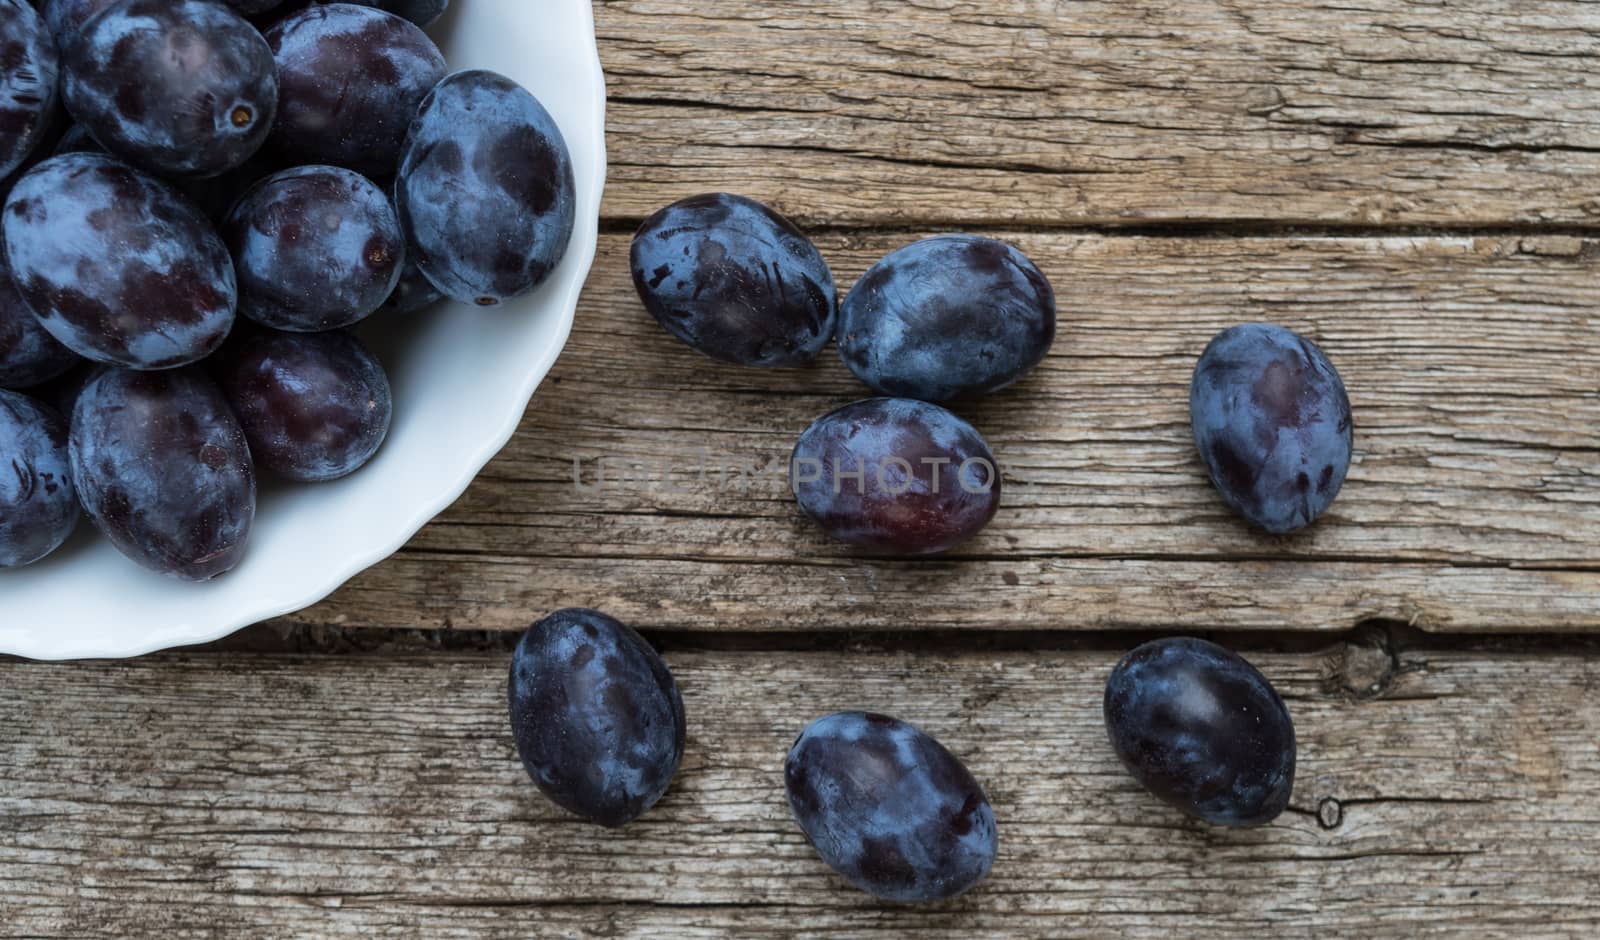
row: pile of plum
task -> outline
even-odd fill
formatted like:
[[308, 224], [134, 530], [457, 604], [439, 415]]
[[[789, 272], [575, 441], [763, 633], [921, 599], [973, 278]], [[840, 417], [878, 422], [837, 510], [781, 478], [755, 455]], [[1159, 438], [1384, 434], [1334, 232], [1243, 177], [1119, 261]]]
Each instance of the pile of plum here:
[[353, 473], [376, 453], [390, 429], [392, 398], [386, 371], [350, 328], [374, 315], [409, 315], [444, 299], [491, 308], [538, 287], [564, 256], [576, 217], [571, 158], [554, 120], [528, 91], [487, 70], [448, 73], [444, 56], [423, 28], [438, 20], [449, 0], [364, 0], [352, 3], [246, 0], [0, 0], [0, 36], [6, 65], [0, 99], [0, 466], [0, 568], [26, 565], [47, 556], [71, 534], [82, 511], [126, 556], [155, 571], [200, 582], [238, 565], [255, 515], [257, 468], [296, 482], [326, 481]]
[[[801, 434], [792, 456], [791, 484], [800, 508], [834, 538], [874, 551], [918, 555], [949, 550], [981, 530], [1000, 508], [1000, 471], [987, 444], [972, 426], [938, 404], [998, 391], [1018, 381], [1044, 358], [1055, 336], [1055, 295], [1041, 271], [1013, 246], [972, 235], [941, 235], [904, 246], [872, 266], [840, 303], [829, 268], [814, 244], [779, 214], [747, 198], [713, 193], [680, 201], [645, 220], [631, 245], [632, 276], [643, 303], [668, 332], [715, 359], [750, 366], [791, 366], [809, 362], [834, 338], [847, 368], [882, 396], [850, 403], [822, 417]], [[784, 762], [784, 780], [791, 814], [818, 855], [851, 885], [892, 902], [922, 902], [951, 898], [983, 880], [996, 860], [998, 841], [996, 815], [981, 785], [961, 760], [916, 726], [879, 713], [842, 712], [815, 719], [799, 733]], [[514, 654], [509, 688], [512, 732], [525, 766], [535, 783], [562, 807], [607, 826], [623, 825], [651, 807], [665, 792], [682, 759], [687, 721], [677, 686], [661, 657], [630, 628], [595, 610], [565, 610], [532, 625]], [[1102, 713], [1112, 748], [1128, 772], [1149, 792], [1188, 815], [1219, 825], [1262, 825], [1285, 811], [1294, 784], [1296, 745], [1289, 709], [1268, 680], [1238, 655], [1202, 639], [1170, 638], [1143, 644], [1118, 662], [1106, 684]], [[1249, 323], [1219, 333], [1200, 357], [1191, 385], [1192, 427], [1202, 460], [1226, 503], [1263, 531], [1280, 534], [1305, 526], [1327, 509], [1343, 482], [1352, 455], [1351, 405], [1327, 356], [1305, 338], [1280, 327]]]
[[[676, 202], [646, 219], [631, 244], [632, 279], [646, 308], [667, 331], [701, 353], [726, 362], [759, 367], [796, 366], [812, 361], [832, 339], [850, 372], [881, 396], [851, 403], [822, 417], [801, 435], [791, 458], [790, 481], [800, 508], [834, 538], [871, 550], [903, 554], [944, 553], [988, 525], [1000, 506], [1002, 473], [982, 435], [942, 404], [965, 401], [1010, 387], [1043, 361], [1056, 335], [1055, 294], [1039, 268], [1014, 246], [975, 235], [938, 235], [899, 248], [870, 267], [840, 302], [828, 265], [814, 244], [785, 218], [758, 202], [728, 194], [708, 194]], [[1290, 330], [1250, 323], [1222, 331], [1199, 358], [1190, 391], [1194, 438], [1213, 482], [1227, 504], [1263, 531], [1282, 534], [1307, 525], [1327, 509], [1342, 486], [1352, 455], [1351, 407], [1339, 375], [1319, 348]]]
[[[908, 903], [944, 900], [972, 888], [989, 873], [998, 853], [997, 817], [983, 788], [965, 764], [927, 733], [892, 716], [856, 711], [830, 714], [807, 724], [786, 754], [784, 780], [790, 812], [816, 853], [851, 885], [886, 900]], [[564, 809], [603, 826], [620, 827], [649, 810], [667, 791], [683, 757], [688, 723], [677, 683], [660, 655], [631, 628], [596, 610], [568, 609], [551, 614], [528, 629], [514, 652], [509, 679], [509, 712], [513, 737], [525, 768], [539, 789]], [[1172, 638], [1147, 642], [1122, 658], [1107, 681], [1102, 712], [1112, 748], [1136, 782], [1176, 809], [1210, 823], [1241, 827], [1268, 823], [1287, 808], [1295, 777], [1296, 737], [1286, 704], [1267, 679], [1240, 656], [1202, 639]]]

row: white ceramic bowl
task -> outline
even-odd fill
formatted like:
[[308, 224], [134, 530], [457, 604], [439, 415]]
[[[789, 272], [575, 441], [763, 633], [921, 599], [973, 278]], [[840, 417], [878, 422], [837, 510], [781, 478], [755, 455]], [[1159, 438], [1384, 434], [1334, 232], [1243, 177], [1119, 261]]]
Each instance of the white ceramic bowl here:
[[578, 190], [577, 226], [568, 253], [553, 277], [532, 294], [490, 312], [450, 303], [405, 320], [377, 317], [362, 332], [388, 368], [394, 391], [394, 424], [378, 457], [353, 476], [333, 483], [291, 487], [264, 482], [247, 555], [237, 569], [207, 584], [187, 584], [149, 572], [117, 553], [85, 520], [72, 540], [50, 558], [27, 568], [0, 572], [0, 652], [42, 659], [122, 657], [220, 638], [241, 627], [314, 604], [359, 572], [395, 552], [428, 521], [454, 501], [514, 433], [533, 393], [567, 341], [580, 290], [594, 258], [604, 173], [604, 84], [596, 50], [590, 0], [456, 0], [446, 18], [432, 29], [453, 69], [484, 68], [504, 73], [532, 91], [557, 120], [572, 154]]

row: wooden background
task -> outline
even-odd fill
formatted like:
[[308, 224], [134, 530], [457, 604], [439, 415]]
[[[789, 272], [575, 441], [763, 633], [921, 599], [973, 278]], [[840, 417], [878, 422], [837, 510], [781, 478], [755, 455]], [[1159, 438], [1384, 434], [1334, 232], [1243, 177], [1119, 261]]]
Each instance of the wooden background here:
[[[0, 664], [0, 938], [578, 938], [1112, 936], [1596, 936], [1600, 908], [1600, 556], [1600, 4], [1570, 0], [1107, 0], [598, 0], [593, 7], [610, 86], [610, 179], [598, 256], [568, 350], [532, 404], [521, 432], [461, 501], [399, 553], [317, 607], [211, 647], [115, 665]], [[844, 286], [889, 248], [940, 230], [982, 231], [1018, 243], [1049, 274], [1061, 298], [1061, 334], [1047, 363], [1016, 389], [961, 409], [995, 445], [1008, 477], [1004, 509], [982, 537], [939, 561], [870, 561], [826, 542], [793, 510], [782, 472], [792, 441], [815, 416], [864, 393], [830, 351], [811, 369], [766, 373], [716, 365], [668, 338], [639, 307], [627, 278], [627, 239], [643, 215], [676, 198], [717, 188], [765, 199], [814, 234]], [[990, 881], [934, 909], [887, 908], [845, 888], [806, 847], [782, 804], [781, 757], [806, 719], [846, 706], [888, 710], [932, 730], [987, 783], [1001, 822], [1002, 854]], [[615, 834], [577, 824], [540, 799], [517, 764], [503, 717], [504, 676], [515, 632], [554, 607], [597, 605], [647, 631], [667, 652], [690, 710], [689, 750], [675, 788], [651, 815]], [[1302, 743], [1292, 809], [1263, 829], [1227, 832], [1184, 820], [1137, 791], [1105, 746], [1098, 705], [1105, 671], [1136, 640], [1175, 630], [1213, 635], [1247, 652], [1286, 694]], [[1212, 332], [1254, 318], [1307, 331], [1341, 367], [1356, 410], [1358, 458], [1339, 503], [1313, 530], [1282, 540], [1254, 535], [1229, 516], [1206, 483], [1187, 431], [1187, 374]]]

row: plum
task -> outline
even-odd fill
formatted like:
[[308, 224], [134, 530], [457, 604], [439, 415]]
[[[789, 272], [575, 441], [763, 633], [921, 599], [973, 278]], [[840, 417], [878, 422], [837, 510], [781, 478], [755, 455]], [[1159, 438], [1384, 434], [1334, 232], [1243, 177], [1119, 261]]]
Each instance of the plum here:
[[822, 859], [855, 887], [881, 898], [899, 902], [927, 902], [951, 898], [973, 887], [989, 873], [997, 854], [998, 842], [995, 816], [984, 791], [968, 769], [939, 742], [911, 724], [884, 715], [861, 712], [841, 712], [812, 721], [793, 744], [785, 762], [786, 791], [793, 817]]
[[219, 385], [240, 421], [256, 464], [295, 482], [321, 482], [347, 476], [371, 459], [386, 438], [393, 412], [389, 381], [375, 356], [357, 338], [344, 331], [304, 334], [258, 329], [244, 330], [223, 349], [215, 370]]
[[446, 296], [462, 302], [491, 307], [532, 290], [549, 277], [566, 252], [576, 220], [575, 177], [565, 142], [553, 119], [530, 93], [502, 75], [484, 71], [465, 71], [446, 77], [424, 100], [408, 134], [394, 194], [401, 221], [421, 272]]
[[91, 17], [63, 50], [63, 96], [69, 112], [105, 150], [150, 171], [179, 176], [212, 177], [247, 161], [266, 140], [278, 108], [278, 86], [272, 54], [258, 30], [228, 7], [204, 0], [121, 0]]
[[804, 432], [792, 453], [791, 486], [801, 508], [833, 538], [877, 551], [924, 554], [947, 551], [976, 534], [994, 517], [1000, 503], [1001, 485], [996, 459], [985, 441], [970, 424], [941, 407], [916, 400], [879, 398], [852, 403], [821, 417]]
[[40, 145], [50, 130], [58, 98], [60, 62], [56, 46], [44, 22], [32, 6], [22, 0], [0, 0], [0, 80], [0, 179], [19, 168]]
[[235, 567], [244, 553], [256, 506], [255, 473], [244, 433], [219, 390], [196, 366], [157, 372], [103, 369], [90, 380], [77, 397], [70, 433], [71, 471], [83, 508], [98, 529], [126, 556], [149, 569], [189, 581], [206, 581]]
[[1053, 343], [1056, 327], [1054, 290], [1039, 269], [1017, 248], [993, 239], [968, 235], [941, 235], [915, 242], [889, 254], [866, 272], [841, 303], [838, 332], [840, 354], [850, 371], [880, 394], [937, 402], [995, 392], [1019, 380], [1042, 360]]
[[1226, 503], [1253, 525], [1273, 534], [1284, 534], [1308, 525], [1329, 508], [1343, 485], [1353, 454], [1353, 423], [1350, 403], [1340, 375], [1320, 348], [1295, 332], [1269, 324], [1247, 324], [1226, 329], [1213, 339], [1195, 366], [1190, 394], [1193, 437], [1211, 480]]
[[238, 199], [222, 225], [222, 235], [231, 252], [239, 284], [239, 313], [253, 321], [282, 330], [315, 332], [351, 326], [378, 310], [397, 285], [405, 255], [405, 238], [388, 198], [377, 185], [351, 170], [328, 166], [306, 166], [279, 172], [260, 181]]
[[686, 737], [685, 713], [676, 682], [660, 655], [633, 630], [597, 610], [569, 609], [556, 612], [532, 625], [516, 647], [509, 680], [510, 725], [522, 762], [537, 786], [553, 801], [579, 816], [608, 827], [620, 827], [647, 811], [666, 791], [681, 761]]
[[630, 252], [633, 283], [646, 308], [668, 332], [703, 354], [719, 360], [748, 366], [775, 367], [799, 365], [814, 359], [835, 333], [837, 299], [830, 269], [815, 245], [786, 219], [759, 202], [731, 194], [715, 193], [683, 199], [652, 214], [634, 236]]
[[281, 104], [270, 144], [281, 155], [295, 164], [328, 164], [346, 167], [374, 178], [393, 175], [399, 163], [405, 135], [422, 100], [447, 73], [444, 57], [432, 40], [415, 25], [401, 17], [366, 6], [347, 3], [317, 4], [289, 16], [267, 31], [266, 38], [277, 64]]
[[1258, 825], [1272, 820], [1286, 809], [1294, 783], [1296, 747], [1293, 725], [1286, 705], [1267, 679], [1239, 655], [1208, 641], [1181, 637], [1151, 641], [1126, 654], [1108, 678], [1104, 700], [1104, 718], [1111, 745], [1126, 768], [1146, 790], [1185, 813], [1219, 825]]
[[75, 353], [96, 361], [138, 369], [172, 368], [199, 360], [222, 345], [236, 313], [235, 273], [226, 248], [202, 213], [171, 186], [100, 153], [70, 153], [48, 159], [30, 171], [16, 184], [3, 210], [4, 247], [15, 287], [48, 332]]
[[39, 560], [53, 552], [71, 534], [79, 519], [79, 506], [70, 471], [67, 424], [60, 415], [39, 401], [15, 392], [0, 390], [0, 493], [0, 568], [21, 567]]

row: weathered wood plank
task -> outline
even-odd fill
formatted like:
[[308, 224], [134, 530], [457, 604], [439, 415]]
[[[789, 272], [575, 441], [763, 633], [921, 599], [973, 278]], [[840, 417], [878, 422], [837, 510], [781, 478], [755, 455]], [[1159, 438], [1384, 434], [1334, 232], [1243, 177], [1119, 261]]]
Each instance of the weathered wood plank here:
[[[1224, 831], [1189, 822], [1146, 797], [1121, 773], [1103, 738], [1098, 701], [1114, 652], [945, 655], [713, 653], [670, 654], [692, 720], [688, 756], [673, 792], [632, 828], [610, 833], [563, 818], [526, 782], [504, 728], [504, 655], [378, 655], [300, 658], [204, 655], [91, 666], [0, 664], [0, 936], [97, 938], [644, 937], [930, 936], [1108, 936], [1233, 935], [1270, 925], [1279, 936], [1588, 936], [1600, 925], [1592, 878], [1600, 863], [1600, 661], [1586, 655], [1450, 652], [1406, 654], [1397, 664], [1375, 649], [1253, 656], [1290, 701], [1302, 747], [1292, 811], [1262, 830]], [[1002, 825], [1001, 857], [990, 881], [969, 896], [930, 911], [886, 909], [843, 887], [806, 847], [784, 808], [780, 763], [787, 745], [809, 717], [842, 707], [874, 707], [917, 721], [966, 759], [988, 788]]]
[[610, 91], [611, 186], [605, 212], [634, 219], [695, 191], [732, 190], [771, 200], [798, 219], [836, 223], [1097, 225], [1230, 221], [1371, 225], [1594, 224], [1600, 211], [1600, 7], [1572, 0], [1476, 0], [1466, 3], [1372, 0], [1359, 4], [1236, 0], [1104, 2], [1100, 0], [790, 0], [781, 4], [705, 3], [692, 0], [602, 0], [594, 6]]
[[[764, 372], [717, 365], [670, 339], [642, 310], [627, 279], [625, 237], [606, 236], [568, 350], [535, 400], [521, 432], [463, 499], [400, 554], [298, 619], [321, 623], [514, 628], [545, 610], [582, 602], [616, 609], [650, 628], [735, 630], [951, 627], [1058, 629], [1169, 625], [1338, 630], [1377, 616], [1441, 630], [1546, 630], [1600, 628], [1600, 281], [1594, 277], [1594, 243], [1570, 238], [1158, 239], [1013, 235], [1058, 285], [1063, 326], [1051, 358], [1019, 388], [960, 408], [994, 444], [1008, 477], [1001, 515], [951, 560], [875, 564], [829, 542], [794, 509], [784, 473], [794, 439], [815, 416], [867, 393], [828, 350], [812, 369]], [[1355, 402], [1358, 459], [1339, 502], [1319, 525], [1286, 540], [1257, 535], [1229, 515], [1206, 481], [1188, 432], [1187, 386], [1194, 359], [1221, 326], [1264, 318], [1308, 331], [1338, 363]], [[843, 285], [908, 235], [876, 233], [822, 239]]]

